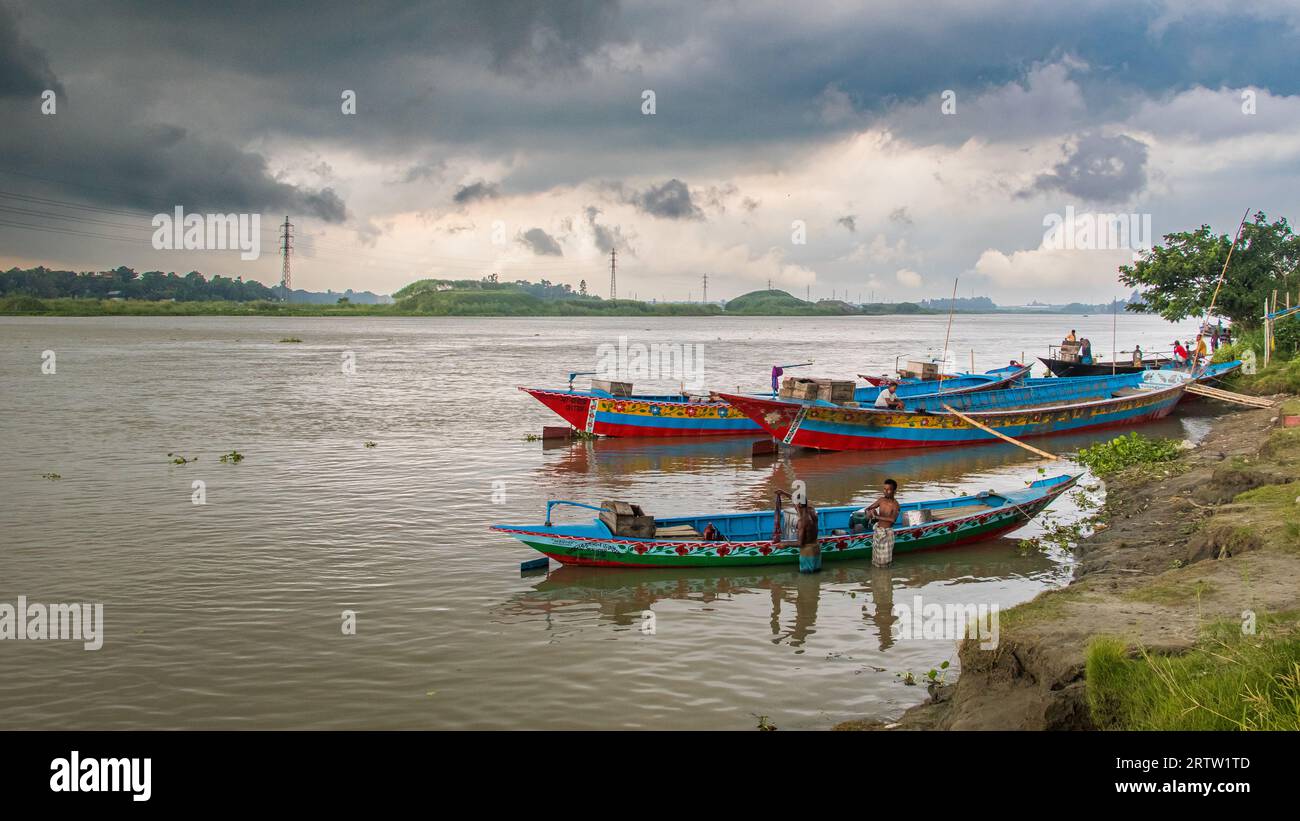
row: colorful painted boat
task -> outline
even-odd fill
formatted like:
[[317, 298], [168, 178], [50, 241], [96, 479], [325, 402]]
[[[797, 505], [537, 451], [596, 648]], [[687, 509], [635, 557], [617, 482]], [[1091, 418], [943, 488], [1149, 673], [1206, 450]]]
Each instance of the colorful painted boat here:
[[[554, 390], [520, 387], [577, 429], [598, 435], [616, 437], [647, 436], [689, 436], [753, 434], [763, 435], [763, 429], [726, 401], [716, 400], [693, 401], [685, 395], [637, 395], [619, 397], [600, 390]], [[1002, 388], [1016, 384], [1028, 375], [1028, 367], [1017, 370], [1002, 369], [986, 374], [956, 376], [942, 381], [906, 383], [898, 386], [897, 395], [905, 402], [938, 395], [951, 396]], [[855, 390], [854, 401], [863, 404], [874, 403], [882, 388], [862, 387]]]
[[[735, 567], [758, 565], [797, 564], [799, 551], [796, 545], [771, 541], [774, 511], [657, 518], [655, 538], [616, 537], [599, 517], [588, 524], [558, 525], [550, 523], [552, 507], [569, 505], [600, 511], [599, 507], [566, 501], [548, 501], [545, 525], [492, 525], [490, 529], [510, 536], [564, 564], [609, 567]], [[989, 491], [973, 495], [904, 503], [895, 530], [895, 553], [902, 553], [950, 547], [996, 538], [1022, 526], [1078, 481], [1079, 475], [1061, 475], [1036, 481], [1024, 488], [1000, 493]], [[849, 533], [849, 517], [862, 506], [849, 505], [818, 509], [819, 538], [823, 562], [871, 557], [871, 532]], [[905, 524], [910, 511], [928, 511], [929, 521], [914, 525]], [[701, 535], [711, 523], [726, 540], [705, 541]]]
[[1017, 439], [1138, 423], [1167, 416], [1182, 397], [1191, 379], [1184, 373], [1169, 371], [1145, 371], [1127, 375], [1038, 380], [1026, 387], [914, 400], [905, 411], [892, 411], [726, 394], [720, 396], [777, 438], [789, 445], [829, 450], [861, 450], [968, 445], [1001, 440], [944, 409], [945, 404], [996, 431]]

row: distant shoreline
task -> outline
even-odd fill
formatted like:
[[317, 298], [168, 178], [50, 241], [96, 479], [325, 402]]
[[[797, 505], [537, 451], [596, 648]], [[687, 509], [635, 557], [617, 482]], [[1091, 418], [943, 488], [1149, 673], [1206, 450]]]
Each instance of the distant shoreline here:
[[[399, 304], [322, 304], [267, 302], [108, 300], [62, 298], [42, 300], [20, 297], [0, 300], [0, 316], [88, 317], [107, 316], [274, 316], [297, 317], [509, 317], [532, 318], [703, 316], [724, 318], [737, 317], [790, 317], [843, 318], [874, 316], [947, 316], [946, 312], [913, 307], [891, 311], [887, 306], [866, 306], [867, 310], [850, 313], [801, 309], [745, 311], [727, 311], [720, 306], [683, 303], [636, 303], [629, 305], [615, 304], [597, 308], [588, 303], [552, 302], [543, 310], [490, 311], [465, 308], [444, 311], [405, 307]], [[969, 316], [986, 315], [1078, 316], [1083, 315], [1050, 310], [1006, 309], [990, 311], [956, 310], [956, 314]]]

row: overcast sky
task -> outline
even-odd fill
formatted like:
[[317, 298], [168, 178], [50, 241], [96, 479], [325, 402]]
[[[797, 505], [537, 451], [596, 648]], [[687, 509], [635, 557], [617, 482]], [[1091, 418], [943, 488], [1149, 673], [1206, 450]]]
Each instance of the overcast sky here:
[[[1102, 301], [1123, 293], [1114, 274], [1131, 249], [1059, 250], [1044, 242], [1049, 214], [1148, 213], [1156, 235], [1207, 224], [1231, 234], [1245, 208], [1296, 218], [1300, 148], [1300, 4], [1278, 0], [894, 2], [484, 2], [147, 3], [0, 0], [0, 265], [219, 273], [277, 282], [276, 224], [288, 214], [296, 227], [295, 287], [391, 291], [420, 277], [549, 279], [609, 294], [609, 249], [619, 249], [619, 296], [698, 300], [704, 273], [714, 300], [773, 284], [802, 296], [900, 300], [960, 294], [990, 295], [999, 303]], [[179, 207], [190, 213], [262, 213], [262, 257], [242, 262], [237, 251], [154, 251], [150, 217]], [[343, 112], [343, 92], [356, 92], [356, 114]], [[54, 91], [55, 113], [42, 113], [44, 92]]]

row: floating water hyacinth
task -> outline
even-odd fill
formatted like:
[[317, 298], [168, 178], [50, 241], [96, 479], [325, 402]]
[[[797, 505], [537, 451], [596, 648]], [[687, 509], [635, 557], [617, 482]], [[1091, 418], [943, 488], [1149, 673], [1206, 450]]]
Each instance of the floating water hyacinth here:
[[221, 455], [219, 458], [222, 463], [229, 463], [234, 464], [243, 460], [244, 456], [236, 450], [232, 450], [230, 453]]

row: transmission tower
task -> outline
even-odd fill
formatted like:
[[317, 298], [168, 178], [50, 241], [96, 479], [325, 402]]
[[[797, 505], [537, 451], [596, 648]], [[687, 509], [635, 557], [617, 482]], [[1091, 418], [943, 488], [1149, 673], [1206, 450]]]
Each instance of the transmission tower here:
[[281, 240], [282, 264], [282, 277], [280, 285], [283, 291], [284, 301], [288, 301], [292, 285], [291, 274], [291, 254], [293, 246], [293, 236], [292, 232], [293, 226], [286, 214], [285, 220], [282, 226]]
[[617, 298], [616, 281], [616, 248], [611, 248], [611, 261], [610, 266], [611, 270], [610, 291], [610, 299], [613, 300]]
[[703, 278], [703, 297], [702, 302], [707, 305], [708, 301], [708, 275], [704, 273]]

